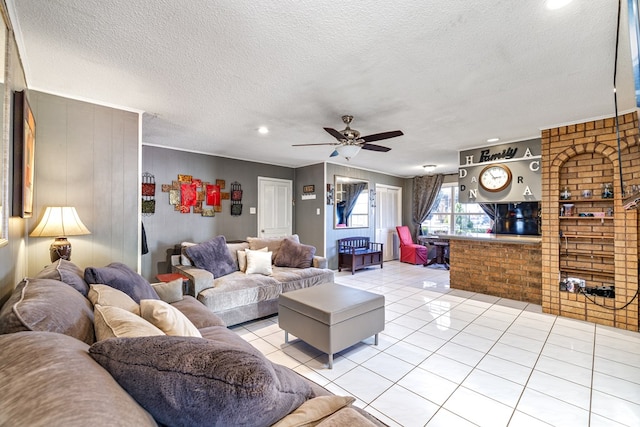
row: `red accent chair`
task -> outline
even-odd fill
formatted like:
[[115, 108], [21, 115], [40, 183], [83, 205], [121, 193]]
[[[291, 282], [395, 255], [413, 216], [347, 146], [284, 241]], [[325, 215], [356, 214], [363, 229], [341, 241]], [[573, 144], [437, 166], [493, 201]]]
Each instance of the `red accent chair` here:
[[427, 264], [427, 255], [428, 251], [426, 246], [414, 243], [408, 226], [396, 226], [397, 231], [400, 243], [400, 261], [413, 264]]

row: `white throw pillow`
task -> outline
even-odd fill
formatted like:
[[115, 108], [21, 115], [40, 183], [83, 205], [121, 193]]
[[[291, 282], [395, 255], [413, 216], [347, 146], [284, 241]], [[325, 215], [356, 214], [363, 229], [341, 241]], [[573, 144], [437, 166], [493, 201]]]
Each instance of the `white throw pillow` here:
[[197, 243], [189, 242], [182, 242], [181, 245], [181, 256], [180, 254], [181, 265], [186, 266], [191, 266], [193, 265], [191, 261], [184, 253], [185, 248], [197, 245]]
[[163, 331], [159, 329], [139, 316], [121, 308], [114, 306], [102, 306], [98, 304], [94, 306], [94, 324], [96, 341], [101, 341], [109, 338], [118, 337], [139, 337], [159, 335], [164, 335]]
[[247, 263], [246, 274], [262, 274], [268, 276], [272, 274], [272, 252], [266, 252], [258, 250], [251, 250], [247, 249], [246, 252]]
[[87, 296], [94, 306], [96, 305], [107, 306], [113, 306], [118, 307], [139, 316], [140, 314], [140, 307], [129, 295], [117, 289], [107, 285], [101, 284], [91, 284], [90, 289]]
[[199, 331], [185, 315], [177, 309], [164, 301], [160, 300], [144, 299], [140, 301], [140, 309], [142, 318], [154, 325], [167, 335], [197, 337], [202, 337]]
[[[247, 264], [246, 250], [250, 250], [248, 249], [244, 249], [242, 250], [238, 250], [237, 253], [238, 262], [239, 270], [243, 272], [246, 272]], [[267, 247], [263, 247], [265, 248], [258, 249], [258, 251], [266, 252], [268, 251]]]

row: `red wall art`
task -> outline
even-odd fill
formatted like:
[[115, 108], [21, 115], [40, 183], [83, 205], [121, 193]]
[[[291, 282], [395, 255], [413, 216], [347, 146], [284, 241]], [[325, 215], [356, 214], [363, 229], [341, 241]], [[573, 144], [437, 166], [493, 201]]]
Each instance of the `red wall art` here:
[[221, 193], [225, 186], [225, 180], [215, 180], [216, 184], [213, 184], [187, 174], [179, 174], [176, 181], [174, 181], [170, 184], [161, 184], [162, 192], [169, 193], [169, 204], [174, 206], [174, 210], [181, 213], [190, 213], [199, 214], [206, 217], [211, 217], [215, 216], [215, 212], [222, 212], [222, 200], [229, 200], [229, 193]]

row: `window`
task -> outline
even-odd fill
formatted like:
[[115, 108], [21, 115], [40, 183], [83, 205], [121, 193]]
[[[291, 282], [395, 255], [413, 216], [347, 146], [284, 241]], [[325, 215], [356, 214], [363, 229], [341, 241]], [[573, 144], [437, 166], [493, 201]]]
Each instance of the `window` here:
[[349, 227], [368, 227], [369, 200], [369, 193], [366, 191], [362, 191], [358, 197], [353, 209], [351, 215], [349, 219]]
[[456, 183], [442, 184], [436, 206], [427, 219], [422, 224], [422, 228], [423, 234], [453, 234], [486, 233], [492, 226], [491, 219], [484, 212], [478, 203], [459, 203], [458, 198], [458, 187]]

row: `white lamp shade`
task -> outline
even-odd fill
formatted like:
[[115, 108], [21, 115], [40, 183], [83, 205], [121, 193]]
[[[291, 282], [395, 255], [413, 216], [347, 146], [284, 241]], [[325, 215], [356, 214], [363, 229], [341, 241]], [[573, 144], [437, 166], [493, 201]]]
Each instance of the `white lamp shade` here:
[[340, 155], [347, 159], [347, 160], [356, 156], [359, 152], [362, 146], [358, 145], [341, 145], [336, 148], [336, 149]]
[[87, 227], [81, 221], [74, 207], [47, 207], [43, 216], [35, 228], [29, 235], [33, 237], [49, 237], [66, 236], [91, 234]]

